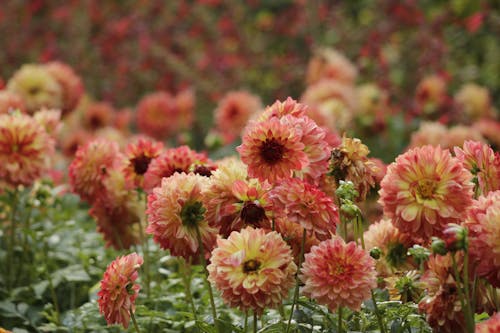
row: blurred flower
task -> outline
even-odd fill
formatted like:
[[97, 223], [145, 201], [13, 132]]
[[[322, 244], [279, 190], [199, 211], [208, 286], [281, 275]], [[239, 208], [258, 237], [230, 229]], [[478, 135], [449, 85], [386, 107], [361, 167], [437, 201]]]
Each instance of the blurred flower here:
[[33, 116], [34, 120], [44, 127], [45, 130], [51, 137], [56, 138], [62, 126], [61, 119], [61, 111], [59, 110], [42, 108], [40, 111], [36, 112]]
[[72, 132], [66, 132], [61, 140], [59, 141], [63, 154], [67, 157], [73, 158], [77, 151], [79, 147], [84, 145], [90, 141], [92, 137], [90, 133], [84, 130], [80, 129], [81, 130], [70, 131]]
[[441, 123], [437, 122], [423, 121], [417, 131], [414, 131], [411, 135], [410, 144], [409, 142], [408, 148], [413, 148], [428, 145], [436, 146], [440, 145], [449, 148], [447, 144], [443, 144], [445, 140], [447, 134], [447, 130], [446, 126], [442, 125]]
[[159, 156], [163, 149], [163, 143], [150, 139], [144, 138], [140, 138], [135, 142], [129, 143], [124, 151], [127, 158], [127, 163], [124, 170], [125, 174], [133, 180], [134, 186], [138, 187], [142, 187], [144, 174], [146, 173], [152, 160]]
[[93, 102], [85, 107], [83, 115], [83, 124], [85, 128], [91, 131], [95, 131], [102, 128], [113, 125], [115, 114], [116, 112], [112, 105], [106, 102]]
[[381, 183], [379, 203], [383, 206], [385, 215], [392, 219], [392, 223], [402, 232], [411, 235], [414, 240], [427, 241], [433, 236], [440, 236], [447, 223], [461, 222], [467, 208], [472, 202], [472, 190], [471, 175], [457, 158], [452, 157], [448, 150], [444, 150], [439, 147], [425, 146], [412, 149], [396, 158], [396, 161], [389, 165], [386, 175]]
[[0, 114], [5, 114], [11, 111], [19, 110], [22, 114], [26, 112], [25, 104], [21, 97], [16, 93], [6, 90], [0, 90]]
[[124, 328], [128, 328], [131, 313], [135, 312], [135, 301], [141, 286], [135, 283], [138, 276], [138, 270], [143, 263], [143, 258], [134, 252], [129, 255], [118, 257], [108, 266], [101, 281], [101, 286], [98, 295], [99, 311], [104, 315], [108, 325], [115, 324], [121, 324]]
[[239, 137], [242, 131], [251, 117], [263, 107], [259, 98], [259, 97], [245, 91], [234, 91], [226, 94], [219, 102], [214, 112], [215, 123], [217, 130], [222, 136], [224, 139], [225, 143], [229, 143]]
[[486, 144], [480, 142], [470, 141], [466, 141], [463, 145], [463, 149], [455, 147], [454, 150], [456, 156], [477, 180], [478, 192], [486, 196], [490, 191], [500, 190], [500, 154], [494, 152], [492, 148]]
[[353, 63], [336, 50], [329, 48], [325, 48], [316, 51], [314, 56], [309, 62], [307, 70], [307, 83], [312, 84], [322, 79], [326, 78], [335, 80], [347, 85], [353, 85], [357, 76], [357, 70]]
[[315, 299], [319, 304], [326, 305], [333, 312], [337, 310], [339, 306], [343, 306], [355, 311], [359, 310], [363, 301], [371, 297], [371, 289], [376, 288], [376, 281], [375, 260], [364, 250], [353, 242], [346, 244], [339, 236], [334, 236], [332, 239], [321, 242], [318, 246], [314, 246], [309, 253], [305, 255], [305, 260], [301, 269], [300, 279], [305, 283], [301, 290], [302, 295]]
[[497, 151], [500, 147], [500, 122], [495, 119], [481, 119], [474, 123], [472, 128], [477, 129], [491, 144]]
[[447, 83], [444, 77], [439, 75], [430, 75], [421, 80], [416, 88], [415, 101], [418, 113], [425, 118], [431, 117], [436, 118], [445, 106], [449, 100], [447, 93]]
[[493, 315], [487, 320], [476, 324], [475, 328], [475, 332], [478, 333], [495, 333], [500, 332], [500, 312], [498, 312]]
[[209, 275], [208, 279], [221, 293], [222, 298], [230, 307], [237, 307], [242, 311], [253, 310], [257, 315], [261, 315], [265, 308], [274, 308], [278, 307], [294, 285], [294, 276], [297, 268], [291, 255], [291, 250], [278, 233], [274, 232], [267, 233], [262, 229], [255, 229], [248, 227], [239, 232], [233, 231], [227, 239], [218, 238], [217, 246], [213, 251], [208, 267]]
[[188, 88], [181, 91], [176, 95], [174, 97], [174, 104], [177, 111], [178, 117], [177, 122], [178, 130], [190, 129], [192, 125], [194, 118], [194, 110], [196, 101], [194, 91]]
[[8, 82], [7, 86], [7, 90], [17, 94], [22, 98], [29, 113], [33, 113], [43, 107], [49, 108], [60, 109], [63, 103], [62, 98], [63, 95], [61, 87], [53, 75], [42, 65], [26, 64], [19, 69]]
[[469, 121], [474, 121], [484, 117], [488, 117], [492, 115], [492, 111], [491, 98], [488, 89], [473, 83], [469, 83], [464, 85], [463, 85], [454, 97], [462, 117]]
[[44, 66], [51, 75], [56, 79], [60, 86], [62, 91], [62, 103], [61, 107], [62, 115], [63, 117], [75, 109], [79, 102], [83, 94], [84, 90], [83, 83], [81, 79], [73, 70], [70, 66], [59, 61], [55, 61], [45, 64]]
[[335, 234], [337, 225], [340, 223], [338, 209], [332, 198], [323, 193], [320, 189], [299, 179], [293, 178], [284, 180], [272, 190], [271, 197], [277, 213], [276, 219], [298, 224], [307, 231], [309, 235], [313, 235], [319, 240], [325, 240], [330, 238]]
[[456, 146], [463, 146], [464, 142], [470, 140], [475, 141], [479, 141], [483, 142], [484, 138], [478, 130], [473, 127], [466, 126], [462, 125], [456, 125], [449, 128], [448, 132], [444, 139], [444, 143], [440, 145], [444, 148], [448, 148], [451, 149]]
[[298, 118], [288, 115], [279, 119], [274, 117], [264, 121], [252, 124], [245, 131], [241, 145], [236, 148], [241, 155], [241, 159], [248, 167], [248, 173], [250, 177], [258, 178], [262, 180], [268, 180], [272, 183], [284, 178], [291, 178], [294, 171], [299, 171], [308, 166], [309, 162], [307, 156], [304, 152], [305, 145], [301, 142], [302, 132], [294, 126]]
[[147, 214], [149, 223], [146, 232], [153, 235], [154, 241], [158, 243], [162, 249], [168, 249], [173, 256], [183, 256], [187, 261], [199, 255], [200, 247], [197, 236], [198, 228], [207, 258], [215, 243], [217, 230], [209, 225], [205, 218], [205, 208], [202, 203], [202, 190], [207, 186], [208, 178], [199, 175], [182, 173], [176, 173], [171, 176], [163, 179], [160, 187], [156, 187], [148, 196]]
[[103, 181], [108, 175], [109, 170], [120, 165], [123, 165], [125, 157], [119, 151], [118, 145], [114, 142], [107, 141], [102, 139], [98, 139], [92, 141], [81, 147], [77, 151], [74, 158], [69, 167], [69, 181], [73, 192], [77, 194], [85, 201], [92, 202], [104, 188]]
[[357, 101], [355, 109], [354, 108], [356, 118], [359, 124], [364, 127], [369, 127], [375, 125], [379, 126], [385, 124], [385, 117], [388, 115], [390, 108], [388, 104], [388, 93], [373, 83], [367, 83], [361, 85], [356, 88], [356, 95]]
[[468, 215], [465, 221], [465, 225], [469, 231], [470, 254], [477, 265], [477, 272], [479, 276], [486, 277], [491, 284], [497, 288], [500, 288], [500, 244], [499, 240], [500, 230], [500, 190], [496, 191], [490, 192], [486, 196], [482, 196], [477, 199], [469, 210]]
[[447, 251], [454, 252], [461, 250], [468, 250], [468, 240], [467, 233], [468, 235], [467, 229], [460, 225], [453, 223], [449, 223], [446, 227], [443, 232], [443, 236], [442, 237], [445, 242]]
[[[180, 147], [167, 149], [153, 160], [151, 162], [144, 176], [143, 186], [146, 191], [150, 191], [155, 187], [160, 186], [162, 178], [169, 177], [177, 172], [179, 173], [183, 172], [187, 173], [192, 172], [196, 172], [198, 167], [206, 166], [209, 172], [213, 167], [212, 163], [205, 154], [196, 152], [187, 146], [178, 146]], [[207, 176], [205, 173], [201, 175]], [[199, 171], [203, 171], [201, 168]]]
[[22, 184], [25, 185], [30, 185], [48, 169], [48, 163], [54, 152], [54, 140], [47, 134], [42, 125], [30, 116], [18, 113], [11, 114], [0, 114], [0, 178], [8, 184], [15, 186]]
[[174, 98], [167, 92], [155, 92], [147, 95], [140, 100], [137, 106], [137, 124], [139, 131], [158, 140], [162, 140], [173, 136], [179, 129], [179, 119], [178, 110], [175, 104]]
[[278, 100], [270, 106], [267, 106], [264, 111], [257, 116], [256, 121], [260, 122], [268, 120], [272, 118], [281, 118], [288, 115], [298, 118], [305, 116], [307, 114], [308, 108], [306, 104], [299, 103], [290, 97], [289, 97], [283, 102]]

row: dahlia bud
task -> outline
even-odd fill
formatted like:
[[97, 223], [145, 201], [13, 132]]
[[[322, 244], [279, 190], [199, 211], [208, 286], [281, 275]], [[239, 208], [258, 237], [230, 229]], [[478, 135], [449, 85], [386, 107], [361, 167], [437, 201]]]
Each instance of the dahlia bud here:
[[346, 200], [353, 201], [357, 198], [359, 194], [354, 185], [353, 182], [340, 180], [339, 185], [335, 193], [338, 198], [341, 199]]
[[381, 249], [377, 247], [375, 247], [370, 250], [370, 255], [373, 259], [377, 260], [381, 258], [382, 253]]
[[444, 255], [448, 252], [445, 241], [442, 240], [442, 239], [435, 237], [433, 237], [432, 240], [431, 248], [433, 253], [436, 254], [440, 255]]
[[415, 261], [419, 266], [425, 262], [426, 261], [427, 261], [430, 255], [430, 251], [426, 248], [415, 244], [412, 248], [408, 249], [408, 253], [407, 254], [408, 256], [412, 256]]
[[459, 250], [466, 250], [468, 247], [467, 229], [457, 224], [450, 223], [443, 232], [443, 238], [446, 244], [446, 248], [448, 251], [455, 252]]

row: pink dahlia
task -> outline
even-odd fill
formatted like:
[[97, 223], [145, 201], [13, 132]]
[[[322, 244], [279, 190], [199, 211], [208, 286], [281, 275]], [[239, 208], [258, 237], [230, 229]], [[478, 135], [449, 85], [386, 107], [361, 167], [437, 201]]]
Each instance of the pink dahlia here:
[[308, 64], [307, 73], [307, 83], [312, 84], [322, 79], [332, 79], [346, 85], [353, 85], [357, 76], [357, 70], [354, 64], [342, 54], [334, 49], [328, 48], [318, 50]]
[[217, 230], [210, 226], [205, 218], [205, 208], [202, 203], [202, 191], [207, 184], [208, 178], [194, 174], [176, 173], [170, 177], [163, 179], [160, 187], [154, 188], [148, 199], [147, 212], [149, 225], [146, 230], [148, 234], [152, 234], [155, 242], [159, 244], [162, 249], [168, 249], [173, 256], [181, 256], [188, 260], [199, 255], [200, 245], [198, 241], [197, 232], [199, 231], [207, 257], [215, 244]]
[[486, 277], [493, 286], [500, 289], [500, 222], [500, 190], [489, 192], [487, 196], [481, 196], [474, 203], [468, 212], [468, 216], [465, 221], [465, 225], [469, 231], [470, 254], [477, 265], [477, 272], [479, 276]]
[[62, 89], [62, 108], [61, 106], [62, 115], [65, 116], [76, 108], [84, 92], [83, 82], [79, 76], [75, 73], [71, 67], [64, 63], [56, 61], [44, 65], [47, 70], [58, 82]]
[[448, 150], [444, 150], [439, 147], [426, 146], [410, 150], [396, 158], [395, 162], [388, 166], [387, 174], [381, 182], [380, 197], [379, 201], [382, 205], [386, 216], [392, 219], [393, 223], [401, 232], [411, 234], [414, 239], [428, 240], [433, 236], [439, 236], [448, 223], [460, 223], [465, 215], [466, 210], [472, 202], [472, 190], [471, 175], [457, 158], [452, 157]]
[[114, 142], [107, 141], [102, 139], [96, 139], [79, 148], [76, 153], [75, 157], [69, 167], [69, 181], [73, 192], [77, 193], [82, 199], [92, 203], [99, 193], [103, 191], [104, 187], [103, 181], [107, 177], [110, 170], [123, 164], [125, 158], [119, 151], [118, 145]]
[[325, 240], [330, 238], [335, 234], [337, 225], [339, 222], [339, 215], [338, 210], [332, 198], [328, 196], [315, 186], [307, 183], [299, 179], [293, 178], [283, 181], [271, 191], [271, 197], [275, 206], [275, 211], [278, 212], [278, 219], [284, 219], [302, 226], [310, 235], [314, 235], [318, 240]]
[[375, 262], [367, 252], [353, 242], [346, 244], [340, 237], [334, 236], [333, 238], [322, 242], [317, 246], [312, 247], [311, 252], [305, 255], [305, 260], [301, 270], [300, 278], [304, 283], [301, 293], [306, 296], [314, 299], [320, 304], [325, 305], [333, 312], [340, 306], [347, 307], [353, 310], [359, 310], [363, 301], [371, 297], [371, 290], [377, 286], [376, 279]]
[[239, 137], [242, 131], [251, 117], [262, 108], [260, 98], [245, 91], [235, 91], [228, 93], [220, 100], [214, 113], [216, 127], [218, 131], [222, 136], [227, 144]]
[[61, 111], [53, 109], [46, 109], [44, 108], [34, 114], [33, 117], [40, 125], [42, 125], [45, 130], [51, 137], [56, 138], [62, 126], [61, 119]]
[[456, 156], [473, 175], [477, 177], [478, 185], [478, 193], [486, 195], [491, 191], [500, 190], [500, 154], [494, 152], [492, 148], [488, 145], [480, 142], [470, 141], [466, 141], [463, 146], [463, 150], [455, 146], [454, 150]]
[[124, 328], [128, 328], [131, 313], [135, 312], [135, 301], [141, 286], [135, 283], [138, 277], [138, 270], [143, 263], [143, 258], [134, 252], [129, 255], [118, 257], [108, 266], [101, 281], [101, 288], [98, 294], [99, 311], [104, 315], [108, 325], [113, 324], [122, 324]]
[[290, 97], [289, 97], [283, 102], [278, 100], [270, 106], [267, 106], [264, 111], [258, 116], [257, 121], [259, 122], [268, 120], [271, 118], [281, 118], [288, 115], [298, 118], [304, 117], [307, 113], [308, 108], [307, 105], [299, 103]]
[[475, 328], [475, 332], [478, 333], [496, 333], [500, 332], [500, 312], [497, 312], [497, 313], [493, 315], [487, 320], [476, 324]]
[[140, 138], [135, 142], [129, 143], [125, 149], [125, 154], [127, 158], [127, 163], [124, 172], [133, 180], [135, 187], [142, 187], [144, 175], [147, 171], [152, 160], [159, 156], [163, 149], [163, 143], [153, 140], [144, 138]]
[[218, 238], [217, 247], [213, 250], [208, 269], [209, 275], [208, 279], [221, 292], [221, 296], [225, 303], [232, 307], [237, 307], [243, 311], [252, 310], [260, 316], [266, 308], [276, 308], [288, 294], [294, 283], [294, 275], [297, 269], [292, 257], [290, 249], [277, 232], [266, 233], [263, 229], [255, 229], [250, 226], [238, 232], [234, 231], [227, 239]]
[[95, 102], [89, 104], [85, 109], [83, 115], [83, 123], [86, 129], [93, 131], [112, 125], [114, 121], [116, 111], [110, 103], [104, 102]]
[[177, 107], [176, 107], [174, 98], [167, 92], [157, 92], [148, 95], [142, 98], [137, 106], [137, 124], [139, 131], [156, 139], [161, 140], [168, 138], [177, 132], [178, 120], [179, 116]]
[[5, 114], [15, 110], [19, 110], [21, 112], [25, 114], [26, 110], [24, 102], [21, 97], [17, 94], [16, 93], [5, 90], [1, 90], [0, 93], [0, 114]]
[[[286, 219], [275, 219], [275, 230], [281, 235], [283, 239], [290, 247], [292, 251], [292, 255], [296, 264], [299, 264], [299, 258], [302, 250], [302, 246], [303, 232], [304, 228], [299, 224], [291, 221], [285, 218]], [[315, 235], [307, 232], [304, 244], [304, 253], [309, 253], [312, 247], [319, 244], [320, 242]]]
[[242, 140], [242, 144], [237, 148], [242, 160], [248, 167], [248, 173], [250, 177], [268, 180], [272, 183], [285, 178], [291, 178], [294, 171], [300, 171], [309, 165], [309, 161], [304, 151], [305, 146], [301, 141], [303, 133], [294, 126], [298, 119], [289, 115], [279, 119], [274, 117], [266, 121], [255, 123], [248, 128]]
[[196, 152], [187, 146], [180, 146], [180, 147], [168, 149], [152, 160], [144, 176], [144, 182], [143, 186], [146, 191], [150, 191], [155, 187], [160, 186], [162, 178], [169, 177], [177, 172], [179, 173], [183, 172], [187, 173], [192, 172], [207, 176], [211, 175], [211, 171], [214, 167], [211, 162], [205, 154]]
[[48, 162], [54, 151], [54, 141], [37, 121], [30, 116], [18, 113], [12, 114], [0, 114], [0, 162], [0, 178], [9, 184], [15, 186], [22, 184], [25, 185], [30, 185], [48, 169]]

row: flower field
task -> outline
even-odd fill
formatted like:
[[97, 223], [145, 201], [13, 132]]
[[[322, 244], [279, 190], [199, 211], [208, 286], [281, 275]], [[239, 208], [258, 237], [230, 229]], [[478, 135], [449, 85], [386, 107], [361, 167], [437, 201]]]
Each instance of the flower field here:
[[0, 6], [0, 268], [0, 333], [55, 332], [311, 333], [316, 332], [445, 333], [500, 332], [500, 5], [495, 1], [366, 0], [358, 1], [247, 0], [147, 1], [30, 1], [7, 1]]

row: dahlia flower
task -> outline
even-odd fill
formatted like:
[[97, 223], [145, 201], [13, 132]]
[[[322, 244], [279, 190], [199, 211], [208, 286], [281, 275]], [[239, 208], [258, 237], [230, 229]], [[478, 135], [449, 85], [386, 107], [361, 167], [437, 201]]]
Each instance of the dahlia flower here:
[[289, 97], [283, 102], [278, 100], [274, 102], [271, 106], [267, 106], [263, 112], [257, 117], [256, 121], [260, 122], [268, 120], [271, 118], [281, 118], [287, 115], [294, 116], [292, 117], [300, 118], [306, 115], [308, 107], [304, 104], [299, 103], [290, 97]]
[[129, 255], [118, 257], [108, 266], [101, 281], [101, 288], [98, 294], [99, 311], [104, 315], [108, 325], [113, 324], [122, 324], [124, 328], [128, 328], [131, 313], [135, 312], [135, 301], [141, 286], [135, 283], [138, 276], [138, 270], [143, 263], [143, 258], [134, 252]]
[[84, 92], [83, 84], [81, 79], [73, 70], [70, 66], [61, 62], [55, 61], [44, 65], [48, 72], [56, 79], [60, 86], [62, 91], [62, 104], [61, 109], [63, 117], [74, 110], [78, 104]]
[[[196, 173], [198, 167], [200, 171], [206, 171], [201, 167], [207, 166], [209, 172], [213, 167], [210, 161], [205, 154], [196, 152], [187, 146], [180, 146], [180, 147], [168, 149], [152, 160], [144, 176], [144, 181], [143, 186], [146, 191], [150, 191], [161, 184], [162, 178], [169, 177], [176, 172], [183, 172], [188, 173], [192, 171]], [[208, 175], [202, 173], [202, 175]]]
[[205, 208], [202, 203], [201, 192], [207, 184], [208, 178], [194, 174], [176, 173], [171, 176], [163, 179], [160, 187], [156, 187], [148, 197], [147, 212], [149, 224], [145, 232], [153, 235], [154, 241], [158, 243], [162, 249], [168, 249], [173, 256], [183, 256], [187, 260], [199, 254], [200, 248], [197, 235], [198, 228], [206, 255], [210, 253], [215, 243], [216, 237], [216, 229], [210, 226], [205, 218]]
[[60, 109], [62, 105], [62, 89], [58, 82], [50, 72], [43, 65], [25, 64], [12, 77], [7, 84], [7, 90], [17, 94], [22, 98], [29, 113], [33, 113], [43, 107], [49, 108]]
[[446, 80], [442, 77], [437, 75], [430, 75], [421, 80], [418, 85], [416, 89], [415, 101], [417, 105], [418, 111], [420, 113], [427, 116], [432, 115], [436, 113], [447, 103], [448, 99], [447, 92], [447, 84]]
[[127, 163], [124, 171], [129, 178], [133, 179], [135, 187], [142, 187], [143, 179], [144, 175], [147, 171], [152, 160], [159, 156], [163, 149], [163, 143], [149, 139], [144, 138], [140, 138], [135, 142], [129, 143], [125, 149], [125, 154], [127, 158]]
[[461, 149], [455, 146], [454, 151], [456, 156], [473, 175], [477, 177], [479, 193], [486, 195], [491, 191], [500, 190], [500, 154], [494, 152], [492, 148], [486, 144], [480, 142], [466, 141]]
[[411, 148], [419, 147], [427, 145], [431, 145], [436, 146], [440, 145], [443, 147], [448, 147], [448, 144], [444, 142], [448, 132], [447, 128], [442, 123], [436, 122], [425, 121], [420, 124], [419, 129], [411, 134], [411, 138], [408, 147]]
[[0, 162], [0, 178], [10, 185], [16, 186], [21, 184], [26, 185], [30, 185], [46, 171], [48, 166], [47, 163], [54, 152], [54, 141], [37, 121], [30, 116], [18, 113], [12, 114], [0, 114]]
[[376, 280], [375, 261], [367, 252], [353, 242], [346, 244], [339, 236], [334, 236], [333, 238], [322, 242], [318, 246], [313, 246], [310, 252], [305, 255], [305, 260], [301, 269], [300, 279], [305, 283], [300, 292], [307, 297], [313, 298], [320, 304], [325, 305], [333, 312], [337, 310], [339, 306], [347, 307], [353, 310], [359, 310], [363, 301], [371, 297], [371, 290], [377, 286]]
[[497, 288], [500, 288], [500, 222], [500, 190], [489, 192], [487, 196], [482, 196], [477, 199], [469, 210], [468, 215], [465, 221], [465, 225], [469, 231], [469, 238], [470, 254], [477, 265], [477, 272], [479, 276], [486, 277], [491, 284]]
[[226, 143], [230, 143], [239, 136], [249, 120], [256, 112], [262, 108], [261, 102], [258, 96], [253, 95], [245, 91], [234, 91], [226, 94], [219, 102], [214, 112], [215, 123], [218, 131], [222, 136]]
[[55, 138], [59, 132], [62, 126], [61, 119], [61, 111], [53, 109], [46, 109], [44, 108], [37, 112], [33, 116], [34, 120], [44, 127], [45, 131], [52, 137]]
[[237, 149], [241, 156], [241, 160], [248, 166], [248, 173], [250, 177], [268, 180], [272, 183], [284, 178], [288, 178], [292, 177], [294, 171], [300, 171], [309, 165], [309, 161], [304, 151], [305, 145], [301, 142], [302, 132], [294, 126], [298, 118], [288, 115], [279, 119], [274, 117], [262, 122], [255, 123], [247, 128], [242, 140], [242, 144]]
[[[283, 219], [275, 219], [275, 230], [281, 235], [283, 239], [290, 247], [292, 251], [292, 255], [296, 264], [299, 264], [299, 258], [302, 250], [302, 246], [303, 232], [304, 228], [299, 224], [285, 218]], [[315, 235], [310, 233], [306, 233], [304, 245], [303, 253], [309, 253], [312, 247], [319, 244], [320, 242]]]
[[346, 85], [353, 85], [356, 79], [358, 73], [354, 64], [342, 54], [335, 50], [330, 48], [325, 48], [317, 51], [314, 56], [309, 62], [307, 70], [307, 83], [312, 84], [322, 79], [326, 78], [335, 80]]
[[139, 131], [156, 139], [161, 140], [168, 138], [178, 131], [178, 110], [175, 104], [174, 98], [167, 92], [157, 92], [148, 95], [142, 98], [137, 106], [137, 124]]
[[178, 118], [177, 119], [177, 130], [186, 129], [190, 129], [194, 119], [194, 111], [196, 99], [193, 89], [187, 88], [179, 92], [174, 96], [174, 104], [177, 111]]
[[492, 145], [496, 147], [500, 147], [500, 122], [495, 119], [482, 119], [477, 121], [473, 123], [473, 128], [478, 130]]
[[497, 312], [497, 313], [493, 315], [487, 320], [476, 324], [475, 328], [475, 332], [478, 333], [496, 333], [500, 332], [500, 312]]
[[283, 181], [271, 191], [271, 195], [275, 208], [275, 212], [280, 212], [277, 217], [299, 225], [307, 231], [310, 235], [314, 235], [318, 240], [325, 240], [330, 238], [336, 231], [337, 224], [339, 223], [339, 215], [338, 210], [332, 198], [328, 196], [315, 186], [307, 183], [299, 179], [293, 178]]
[[16, 93], [5, 90], [1, 90], [0, 93], [0, 114], [5, 114], [15, 110], [19, 110], [21, 113], [25, 113], [26, 111], [24, 102], [21, 97], [17, 94]]
[[102, 139], [96, 139], [79, 148], [78, 149], [72, 162], [69, 167], [69, 181], [73, 192], [77, 193], [82, 199], [91, 203], [104, 188], [103, 181], [108, 176], [108, 171], [123, 164], [125, 157], [119, 151], [118, 145], [114, 142], [107, 141]]
[[217, 247], [213, 250], [210, 264], [207, 268], [209, 275], [208, 279], [221, 292], [221, 296], [225, 303], [232, 307], [238, 307], [241, 311], [253, 310], [257, 315], [261, 315], [265, 308], [277, 308], [281, 303], [283, 298], [287, 297], [289, 290], [294, 286], [294, 275], [297, 269], [292, 257], [290, 249], [277, 232], [266, 233], [263, 229], [255, 229], [250, 226], [238, 232], [234, 231], [227, 239], [217, 238]]
[[395, 162], [388, 166], [387, 173], [381, 183], [379, 203], [383, 205], [384, 213], [401, 232], [409, 234], [416, 240], [428, 241], [432, 236], [440, 236], [445, 226], [449, 223], [460, 223], [465, 215], [466, 209], [472, 202], [472, 190], [471, 175], [457, 158], [452, 157], [448, 150], [444, 150], [439, 147], [425, 146], [419, 148], [415, 148], [397, 157]]
[[491, 97], [487, 88], [478, 85], [473, 83], [469, 83], [464, 85], [463, 85], [454, 97], [455, 101], [466, 120], [473, 121], [483, 117], [489, 117], [492, 113]]
[[85, 128], [91, 131], [95, 131], [102, 128], [109, 126], [113, 124], [116, 111], [110, 103], [104, 102], [95, 102], [88, 104], [84, 110], [83, 117], [83, 123]]

